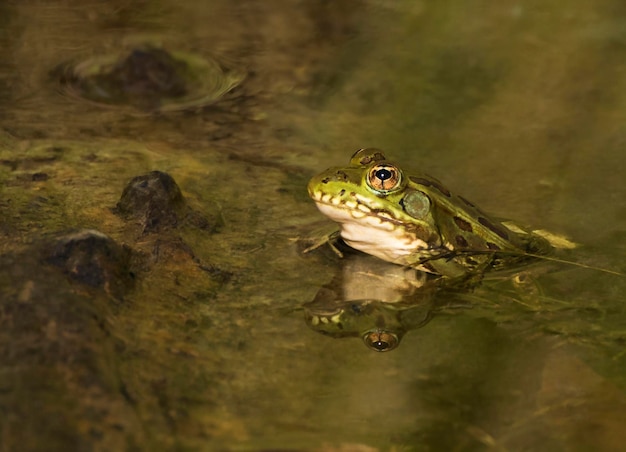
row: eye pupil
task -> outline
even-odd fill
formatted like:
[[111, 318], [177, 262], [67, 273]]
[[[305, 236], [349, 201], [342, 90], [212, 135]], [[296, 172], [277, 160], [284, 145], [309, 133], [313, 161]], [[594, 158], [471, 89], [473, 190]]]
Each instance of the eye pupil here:
[[388, 351], [392, 350], [397, 347], [399, 343], [399, 339], [397, 335], [393, 333], [380, 330], [376, 330], [367, 332], [363, 337], [363, 339], [367, 347], [375, 351], [382, 352]]
[[382, 181], [388, 180], [388, 179], [392, 178], [393, 175], [391, 171], [387, 169], [381, 169], [375, 172], [376, 177]]
[[374, 190], [377, 194], [382, 195], [402, 187], [401, 171], [398, 168], [392, 165], [383, 163], [371, 167], [365, 177], [366, 181], [370, 188]]
[[372, 343], [372, 347], [379, 351], [383, 351], [387, 349], [390, 345], [386, 342], [381, 340], [373, 342]]

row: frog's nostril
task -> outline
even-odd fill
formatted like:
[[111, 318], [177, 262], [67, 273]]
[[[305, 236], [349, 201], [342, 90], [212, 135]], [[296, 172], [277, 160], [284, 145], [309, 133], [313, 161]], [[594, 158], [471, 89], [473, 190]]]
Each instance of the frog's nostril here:
[[336, 176], [336, 180], [340, 181], [344, 181], [348, 180], [348, 176], [345, 172], [341, 171], [337, 171]]

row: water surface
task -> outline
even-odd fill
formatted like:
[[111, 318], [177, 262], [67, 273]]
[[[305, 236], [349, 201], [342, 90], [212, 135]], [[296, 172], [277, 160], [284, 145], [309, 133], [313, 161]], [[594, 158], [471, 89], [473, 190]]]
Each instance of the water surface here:
[[[4, 291], [36, 310], [57, 301], [95, 299], [92, 313], [66, 319], [64, 305], [18, 328], [19, 311], [0, 310], [0, 349], [4, 364], [0, 366], [0, 450], [70, 450], [512, 450], [619, 450], [626, 416], [625, 278], [587, 267], [625, 272], [626, 194], [624, 148], [626, 141], [626, 11], [620, 2], [500, 2], [294, 2], [277, 0], [266, 2], [10, 2], [1, 6], [0, 121], [0, 226]], [[588, 267], [553, 262], [539, 267], [529, 286], [517, 286], [495, 274], [472, 292], [462, 294], [463, 308], [442, 310], [424, 327], [407, 333], [396, 351], [375, 354], [355, 338], [335, 339], [318, 334], [305, 325], [303, 306], [342, 269], [340, 261], [326, 250], [303, 256], [292, 239], [306, 235], [321, 217], [305, 193], [309, 177], [327, 167], [344, 164], [359, 147], [379, 147], [405, 168], [429, 172], [489, 212], [568, 236], [582, 246], [559, 257]], [[191, 111], [157, 114], [101, 107], [62, 95], [50, 74], [57, 65], [145, 41], [222, 60], [246, 70], [248, 79], [217, 103]], [[143, 259], [134, 289], [120, 301], [79, 288], [51, 270], [36, 277], [27, 273], [37, 242], [65, 230], [94, 228], [131, 247]], [[176, 179], [191, 208], [221, 224], [213, 233], [189, 226], [163, 233], [146, 233], [112, 211], [127, 181], [151, 170], [166, 171]], [[28, 346], [31, 337], [45, 338], [46, 348]], [[72, 352], [82, 341], [90, 346], [85, 354]], [[71, 332], [58, 325], [90, 324]]]

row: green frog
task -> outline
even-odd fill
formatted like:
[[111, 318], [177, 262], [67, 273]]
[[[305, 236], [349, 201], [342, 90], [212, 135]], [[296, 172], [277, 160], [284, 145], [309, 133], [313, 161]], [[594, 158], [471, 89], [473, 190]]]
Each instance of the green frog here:
[[[510, 222], [497, 220], [489, 216], [468, 200], [452, 193], [439, 180], [424, 174], [407, 174], [397, 165], [388, 160], [380, 149], [369, 148], [358, 150], [351, 158], [349, 166], [328, 169], [310, 180], [307, 190], [322, 213], [340, 225], [340, 235], [344, 242], [353, 248], [390, 262], [447, 277], [460, 277], [469, 273], [480, 274], [488, 269], [503, 267], [529, 257], [549, 253], [553, 247], [552, 237], [539, 231], [526, 230]], [[562, 247], [570, 247], [566, 239]]]

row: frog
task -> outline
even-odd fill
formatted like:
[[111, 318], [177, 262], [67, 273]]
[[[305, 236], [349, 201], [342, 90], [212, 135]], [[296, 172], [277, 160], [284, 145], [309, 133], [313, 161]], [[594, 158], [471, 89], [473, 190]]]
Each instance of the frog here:
[[[350, 247], [388, 262], [417, 269], [443, 277], [456, 278], [471, 274], [482, 274], [488, 270], [508, 267], [519, 262], [551, 253], [556, 243], [555, 235], [549, 233], [522, 227], [510, 221], [498, 219], [487, 214], [474, 203], [459, 195], [453, 193], [439, 180], [427, 174], [407, 173], [397, 164], [387, 158], [382, 150], [375, 148], [362, 148], [353, 153], [348, 166], [330, 168], [311, 178], [308, 187], [308, 193], [321, 213], [339, 224], [339, 237]], [[574, 247], [573, 243], [563, 239], [563, 248]]]

